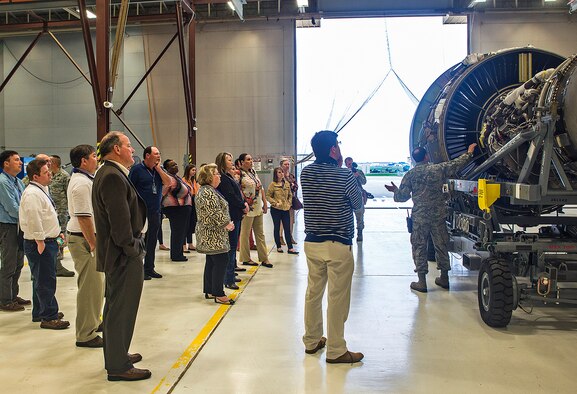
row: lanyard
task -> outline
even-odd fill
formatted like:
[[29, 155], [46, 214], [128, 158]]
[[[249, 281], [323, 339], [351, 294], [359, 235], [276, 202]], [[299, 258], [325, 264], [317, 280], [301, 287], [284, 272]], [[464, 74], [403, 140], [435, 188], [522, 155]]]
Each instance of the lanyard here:
[[141, 163], [144, 168], [146, 169], [147, 173], [151, 176], [152, 180], [152, 189], [150, 190], [153, 192], [151, 193], [156, 195], [158, 193], [155, 180], [155, 169], [151, 170], [143, 163]]
[[51, 203], [54, 209], [56, 209], [54, 201], [52, 199], [49, 194], [45, 192], [43, 188], [38, 185], [34, 183], [30, 182], [30, 185], [32, 185], [38, 188], [39, 189], [47, 196]]
[[72, 173], [78, 173], [84, 175], [90, 179], [92, 182], [94, 179], [94, 177], [85, 171], [84, 171], [81, 169], [77, 168], [73, 168]]

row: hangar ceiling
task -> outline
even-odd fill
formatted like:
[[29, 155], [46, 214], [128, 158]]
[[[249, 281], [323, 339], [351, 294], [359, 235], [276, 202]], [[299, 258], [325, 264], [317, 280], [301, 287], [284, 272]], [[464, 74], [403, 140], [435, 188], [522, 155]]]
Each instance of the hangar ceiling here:
[[[296, 0], [234, 0], [246, 3], [243, 7], [245, 20], [264, 19], [297, 19], [396, 16], [440, 15], [465, 15], [477, 12], [568, 12], [567, 0], [402, 0], [308, 0], [308, 6], [299, 8]], [[52, 29], [64, 29], [79, 28], [78, 0], [0, 0], [0, 35], [20, 34], [41, 28], [48, 25]], [[176, 3], [181, 2], [185, 10], [189, 10], [189, 17], [194, 17], [197, 23], [204, 23], [224, 21], [239, 21], [238, 17], [229, 5], [227, 0], [131, 0], [129, 4], [128, 23], [174, 23]], [[119, 14], [122, 0], [85, 0], [87, 9], [94, 11], [97, 4], [110, 3], [112, 19]]]

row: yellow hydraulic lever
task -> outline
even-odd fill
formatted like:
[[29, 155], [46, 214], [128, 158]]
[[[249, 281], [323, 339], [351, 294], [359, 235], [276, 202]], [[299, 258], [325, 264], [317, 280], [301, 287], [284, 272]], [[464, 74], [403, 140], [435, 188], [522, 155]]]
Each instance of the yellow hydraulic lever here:
[[490, 208], [493, 203], [500, 197], [500, 184], [493, 184], [487, 183], [487, 179], [478, 179], [478, 202], [479, 208], [486, 212], [490, 212]]

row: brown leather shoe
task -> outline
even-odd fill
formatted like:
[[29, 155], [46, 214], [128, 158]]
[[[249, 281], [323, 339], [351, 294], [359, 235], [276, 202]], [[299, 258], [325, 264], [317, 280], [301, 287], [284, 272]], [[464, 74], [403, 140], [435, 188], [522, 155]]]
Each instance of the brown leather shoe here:
[[68, 321], [65, 321], [60, 319], [56, 319], [54, 320], [47, 321], [43, 320], [40, 325], [40, 328], [57, 330], [69, 328], [70, 324]]
[[26, 300], [18, 296], [13, 300], [13, 302], [18, 304], [19, 305], [31, 305], [31, 301], [30, 300]]
[[108, 381], [135, 381], [147, 379], [151, 378], [151, 371], [144, 369], [132, 368], [120, 374], [108, 374]]
[[142, 358], [141, 354], [137, 353], [132, 354], [128, 353], [128, 357], [131, 363], [134, 364], [139, 362], [143, 359]]
[[335, 359], [326, 359], [326, 362], [329, 363], [333, 364], [338, 363], [351, 363], [349, 364], [355, 363], [361, 361], [364, 357], [363, 353], [357, 352], [353, 352], [347, 351], [342, 355]]
[[21, 305], [17, 304], [16, 302], [8, 302], [10, 303], [0, 305], [0, 310], [10, 312], [23, 311], [26, 309]]
[[305, 349], [305, 353], [310, 354], [314, 354], [320, 350], [321, 349], [325, 347], [327, 339], [326, 337], [321, 337], [320, 341], [318, 343], [315, 348], [311, 349]]
[[102, 348], [103, 346], [103, 339], [99, 336], [97, 336], [91, 340], [83, 342], [76, 342], [76, 346], [78, 347], [97, 348]]

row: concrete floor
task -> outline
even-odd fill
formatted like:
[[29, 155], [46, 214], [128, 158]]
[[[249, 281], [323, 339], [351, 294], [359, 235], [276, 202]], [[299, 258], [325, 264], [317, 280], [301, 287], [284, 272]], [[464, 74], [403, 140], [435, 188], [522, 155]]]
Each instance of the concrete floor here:
[[[204, 256], [192, 253], [187, 263], [171, 263], [167, 252], [157, 251], [157, 269], [165, 278], [146, 282], [131, 351], [141, 353], [145, 359], [136, 366], [151, 369], [153, 374], [149, 381], [108, 383], [103, 366], [102, 350], [75, 348], [74, 326], [76, 287], [76, 278], [58, 278], [57, 299], [72, 327], [63, 331], [42, 330], [37, 323], [31, 323], [30, 307], [24, 312], [0, 314], [0, 380], [2, 393], [165, 393], [343, 393], [573, 393], [576, 350], [577, 308], [538, 307], [530, 315], [518, 309], [507, 329], [493, 329], [483, 324], [479, 316], [476, 294], [477, 272], [469, 272], [454, 258], [451, 274], [451, 292], [434, 286], [435, 266], [431, 264], [428, 294], [414, 294], [408, 287], [414, 276], [404, 210], [369, 210], [366, 214], [365, 243], [355, 246], [356, 266], [353, 282], [351, 311], [346, 329], [346, 337], [350, 350], [364, 352], [364, 362], [353, 365], [326, 365], [324, 350], [315, 355], [305, 355], [301, 339], [303, 332], [303, 304], [307, 271], [304, 253], [297, 257], [272, 251], [270, 257], [274, 269], [259, 268], [243, 275], [242, 289], [235, 294], [238, 302], [233, 307], [219, 306], [203, 298], [201, 287]], [[21, 280], [22, 296], [29, 298], [31, 293], [30, 273], [26, 266]], [[303, 250], [302, 213], [298, 218], [296, 236], [299, 249]], [[266, 218], [267, 238], [272, 249], [271, 223]], [[72, 268], [72, 262], [67, 252], [63, 265]]]

